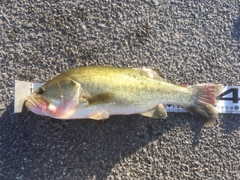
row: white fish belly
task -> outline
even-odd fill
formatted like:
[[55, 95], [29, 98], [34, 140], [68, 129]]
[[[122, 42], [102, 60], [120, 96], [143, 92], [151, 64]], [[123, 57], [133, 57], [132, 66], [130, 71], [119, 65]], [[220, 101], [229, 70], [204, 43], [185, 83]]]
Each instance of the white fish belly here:
[[110, 116], [111, 115], [124, 115], [137, 114], [145, 112], [153, 108], [158, 105], [157, 103], [153, 103], [153, 104], [148, 103], [145, 105], [138, 106], [134, 106], [112, 105], [114, 104], [103, 105], [89, 106], [91, 107], [78, 108], [74, 114], [67, 118], [65, 119], [83, 119], [88, 118], [92, 115], [99, 112], [104, 111], [108, 112]]

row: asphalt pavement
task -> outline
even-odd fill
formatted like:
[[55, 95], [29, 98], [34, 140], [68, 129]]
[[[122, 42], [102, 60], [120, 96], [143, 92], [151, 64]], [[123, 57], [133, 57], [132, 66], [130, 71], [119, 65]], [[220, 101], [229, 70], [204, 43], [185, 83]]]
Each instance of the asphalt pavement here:
[[53, 1], [41, 0], [1, 0], [0, 5], [0, 144], [0, 180], [30, 180], [45, 179], [49, 180], [100, 179], [219, 179], [240, 179], [240, 115], [232, 114], [220, 114], [216, 125], [210, 127], [205, 125], [199, 120], [187, 113], [169, 113], [167, 119], [163, 120], [152, 119], [138, 115], [122, 116], [113, 116], [106, 120], [99, 123], [91, 120], [74, 120], [64, 121], [36, 115], [30, 112], [13, 114], [14, 92], [14, 79], [33, 82], [45, 82], [63, 71], [74, 67], [92, 65], [105, 65], [119, 67], [136, 67], [149, 66], [160, 69], [166, 76], [169, 81], [181, 84], [194, 84], [208, 82], [219, 82], [225, 85], [233, 85], [240, 86], [240, 0], [215, 0], [209, 1], [199, 0], [143, 0], [139, 1], [97, 0], [57, 0]]

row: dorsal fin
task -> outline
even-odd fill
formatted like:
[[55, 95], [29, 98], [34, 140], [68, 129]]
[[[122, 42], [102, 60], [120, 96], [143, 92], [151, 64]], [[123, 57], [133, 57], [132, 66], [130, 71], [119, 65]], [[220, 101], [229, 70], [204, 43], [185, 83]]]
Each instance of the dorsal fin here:
[[147, 76], [155, 79], [162, 80], [166, 81], [166, 77], [164, 73], [159, 70], [160, 69], [149, 67], [144, 67], [140, 68], [134, 68], [132, 69], [137, 70], [141, 73]]

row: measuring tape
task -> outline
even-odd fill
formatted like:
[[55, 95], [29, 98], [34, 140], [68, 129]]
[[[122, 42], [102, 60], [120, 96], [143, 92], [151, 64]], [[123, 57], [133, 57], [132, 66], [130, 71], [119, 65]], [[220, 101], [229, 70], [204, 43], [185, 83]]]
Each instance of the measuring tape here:
[[[217, 97], [218, 102], [216, 108], [218, 112], [218, 113], [239, 114], [240, 114], [240, 86], [224, 86], [223, 89], [222, 93]], [[183, 108], [177, 105], [165, 105], [165, 108], [167, 112], [187, 112]]]

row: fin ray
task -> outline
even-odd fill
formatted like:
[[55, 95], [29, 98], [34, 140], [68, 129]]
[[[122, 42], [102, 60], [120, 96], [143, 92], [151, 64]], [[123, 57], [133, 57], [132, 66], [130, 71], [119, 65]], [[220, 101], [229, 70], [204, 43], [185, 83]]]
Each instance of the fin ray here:
[[187, 107], [185, 109], [192, 114], [201, 119], [207, 124], [209, 125], [213, 125], [217, 119], [218, 117], [218, 113], [215, 107], [214, 106], [217, 102], [216, 97], [221, 93], [222, 89], [222, 84], [218, 84], [206, 83], [204, 84], [199, 84], [191, 86], [188, 87], [191, 88], [192, 88], [193, 94], [193, 100], [191, 104]]
[[102, 111], [96, 112], [92, 114], [89, 116], [88, 117], [88, 118], [96, 120], [99, 120], [108, 119], [110, 115], [107, 111], [103, 110]]
[[161, 104], [159, 104], [159, 105], [150, 110], [143, 113], [141, 113], [139, 114], [147, 117], [149, 117], [159, 119], [165, 119], [167, 117], [167, 113], [163, 105]]
[[152, 77], [150, 78], [161, 80], [166, 81], [166, 77], [164, 73], [163, 73], [158, 69], [150, 67], [144, 67], [140, 68], [133, 68], [134, 70], [138, 70], [141, 74], [146, 76], [148, 77]]
[[87, 102], [88, 102], [88, 106], [94, 105], [107, 103], [111, 101], [114, 97], [114, 93], [106, 92], [107, 93], [102, 93], [91, 96], [85, 96], [87, 97], [83, 96], [82, 99]]

